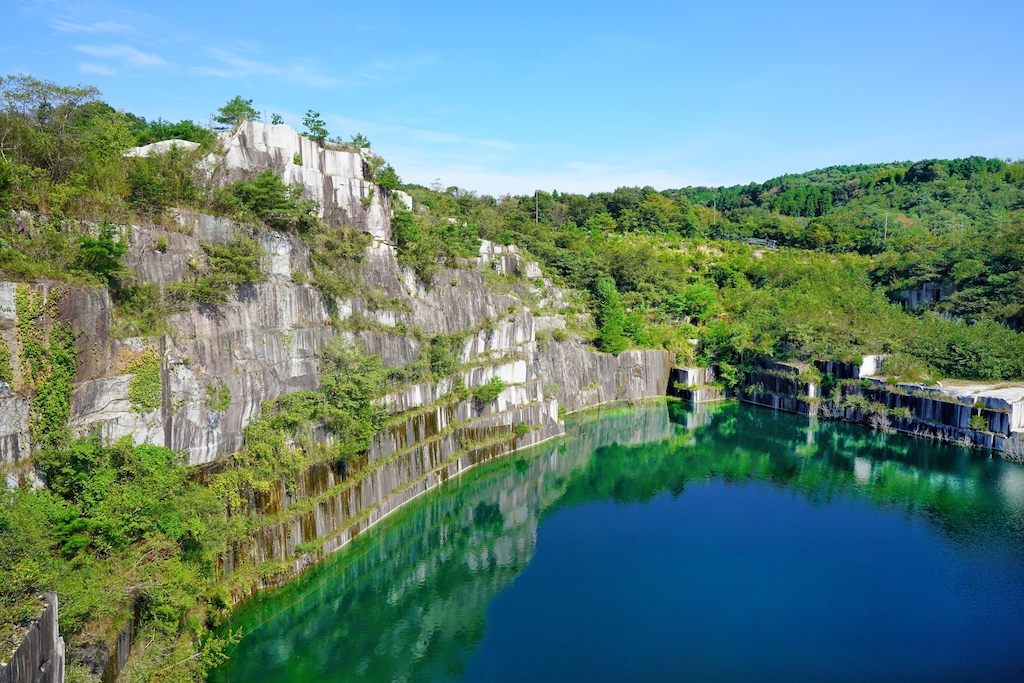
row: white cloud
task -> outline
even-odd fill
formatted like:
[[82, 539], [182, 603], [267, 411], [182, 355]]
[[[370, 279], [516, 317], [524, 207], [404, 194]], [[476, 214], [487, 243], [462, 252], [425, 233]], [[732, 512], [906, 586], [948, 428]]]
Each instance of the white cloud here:
[[94, 75], [115, 76], [116, 72], [108, 67], [107, 66], [91, 63], [82, 62], [78, 64], [78, 68], [81, 72]]
[[91, 23], [82, 23], [60, 19], [56, 19], [50, 22], [51, 27], [58, 31], [68, 33], [133, 33], [135, 29], [126, 25], [108, 21], [103, 21]]
[[276, 78], [313, 87], [327, 87], [338, 83], [337, 79], [322, 75], [307, 65], [297, 64], [278, 66], [257, 61], [234, 53], [219, 49], [209, 49], [208, 54], [224, 65], [220, 67], [198, 67], [195, 71], [201, 75], [223, 78], [240, 78], [252, 76]]
[[87, 55], [102, 58], [118, 58], [122, 59], [132, 66], [143, 67], [157, 67], [166, 66], [167, 62], [157, 55], [145, 52], [126, 45], [108, 45], [104, 46], [94, 45], [79, 45], [72, 48]]

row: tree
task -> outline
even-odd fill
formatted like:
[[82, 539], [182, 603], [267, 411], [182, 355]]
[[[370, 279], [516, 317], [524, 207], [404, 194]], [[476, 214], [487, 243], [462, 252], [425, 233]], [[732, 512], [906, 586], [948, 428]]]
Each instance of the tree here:
[[241, 97], [236, 95], [233, 99], [229, 100], [225, 105], [218, 110], [219, 114], [214, 116], [214, 120], [218, 125], [221, 130], [227, 130], [235, 127], [246, 120], [255, 119], [259, 114], [252, 106], [253, 99], [246, 100]]
[[115, 277], [121, 266], [120, 262], [127, 250], [125, 242], [121, 240], [116, 226], [109, 223], [102, 223], [97, 239], [85, 236], [78, 238], [79, 246], [79, 259], [83, 268], [105, 280], [110, 281]]
[[282, 116], [276, 112], [271, 115], [271, 125], [279, 125], [284, 124], [284, 120]]
[[600, 350], [612, 353], [617, 355], [627, 348], [628, 342], [625, 332], [626, 316], [621, 297], [612, 280], [604, 279], [597, 284], [597, 291], [600, 302], [599, 314], [600, 332], [598, 343]]
[[359, 148], [359, 149], [372, 147], [368, 138], [366, 138], [362, 133], [358, 133], [349, 140], [348, 144], [353, 147]]
[[328, 136], [328, 131], [318, 112], [308, 109], [304, 118], [303, 123], [306, 129], [305, 133], [307, 137], [315, 141], [322, 146]]
[[63, 182], [73, 172], [78, 150], [76, 131], [76, 119], [80, 108], [87, 103], [96, 101], [100, 93], [97, 88], [90, 86], [62, 86], [28, 76], [0, 77], [0, 107], [0, 159], [38, 165], [48, 169], [52, 182]]

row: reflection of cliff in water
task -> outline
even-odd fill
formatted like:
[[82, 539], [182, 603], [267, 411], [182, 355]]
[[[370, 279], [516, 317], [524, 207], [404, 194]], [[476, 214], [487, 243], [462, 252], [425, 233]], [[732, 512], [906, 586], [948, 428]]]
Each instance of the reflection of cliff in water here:
[[539, 521], [559, 508], [592, 500], [643, 502], [665, 492], [680, 496], [688, 485], [715, 479], [738, 482], [761, 481], [824, 503], [838, 495], [858, 497], [928, 515], [948, 533], [967, 538], [981, 527], [1011, 537], [1018, 548], [1024, 535], [1024, 469], [977, 452], [869, 431], [853, 424], [808, 422], [808, 418], [738, 405], [688, 410], [683, 405], [658, 403], [586, 416], [568, 424], [565, 440], [480, 466], [389, 518], [349, 548], [278, 591], [262, 595], [239, 609], [232, 621], [249, 634], [214, 680], [397, 680], [458, 678], [484, 634], [487, 605], [532, 560]]
[[665, 440], [676, 432], [664, 403], [654, 403], [633, 410], [619, 409], [594, 413], [568, 424], [566, 439], [478, 467], [386, 519], [350, 547], [280, 589], [257, 597], [237, 610], [231, 627], [242, 626], [246, 635], [227, 665], [216, 672], [212, 680], [403, 680], [455, 676], [464, 668], [471, 647], [483, 637], [485, 612], [490, 600], [526, 566], [533, 554], [540, 511], [559, 499], [567, 477], [597, 450], [610, 443], [640, 443]]

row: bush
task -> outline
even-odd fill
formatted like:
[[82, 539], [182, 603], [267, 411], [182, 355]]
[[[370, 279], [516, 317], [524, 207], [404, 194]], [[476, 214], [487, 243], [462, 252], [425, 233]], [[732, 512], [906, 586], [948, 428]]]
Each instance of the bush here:
[[191, 120], [186, 119], [175, 123], [160, 118], [147, 123], [141, 118], [132, 128], [136, 145], [141, 146], [165, 140], [180, 140], [198, 143], [207, 149], [212, 148], [216, 142], [216, 137], [213, 132]]
[[319, 226], [318, 207], [315, 202], [301, 199], [303, 188], [299, 186], [287, 186], [272, 170], [265, 170], [252, 179], [244, 179], [225, 186], [217, 192], [215, 204], [220, 210], [235, 216], [242, 220], [258, 220], [273, 228], [283, 230], [294, 230], [303, 233]]
[[504, 382], [499, 376], [495, 375], [485, 384], [476, 388], [473, 392], [473, 396], [484, 405], [491, 404], [506, 387]]
[[128, 397], [134, 409], [140, 413], [148, 413], [160, 407], [162, 403], [162, 380], [160, 359], [156, 352], [151, 350], [143, 353], [143, 355], [128, 366], [127, 372], [134, 374], [129, 384]]
[[121, 260], [127, 251], [127, 245], [120, 237], [118, 229], [112, 224], [105, 222], [100, 225], [98, 238], [83, 236], [77, 238], [79, 244], [78, 258], [82, 268], [95, 275], [102, 280], [109, 282], [117, 275], [121, 268]]
[[212, 410], [216, 412], [221, 412], [227, 410], [231, 402], [231, 392], [227, 385], [222, 381], [219, 380], [206, 386], [205, 390], [206, 396], [206, 405]]
[[189, 281], [171, 283], [168, 288], [168, 295], [172, 302], [180, 305], [190, 302], [209, 305], [221, 305], [227, 302], [228, 297], [241, 286], [259, 284], [267, 279], [262, 263], [264, 255], [263, 249], [258, 242], [242, 234], [237, 234], [225, 245], [213, 245], [205, 243], [202, 245], [206, 258], [205, 267], [194, 265], [193, 279]]
[[988, 431], [988, 423], [985, 417], [981, 415], [972, 415], [969, 420], [969, 428], [973, 430], [984, 431]]
[[196, 175], [196, 164], [203, 155], [203, 151], [189, 151], [176, 145], [164, 153], [125, 159], [128, 196], [128, 204], [142, 215], [160, 215], [173, 206], [195, 207], [201, 204], [204, 194], [201, 190]]

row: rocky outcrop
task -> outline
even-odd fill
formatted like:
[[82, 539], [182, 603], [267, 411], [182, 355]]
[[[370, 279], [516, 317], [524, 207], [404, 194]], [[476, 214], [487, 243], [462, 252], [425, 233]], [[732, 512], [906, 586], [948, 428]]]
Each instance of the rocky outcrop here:
[[63, 683], [65, 668], [65, 643], [58, 631], [58, 614], [57, 597], [55, 593], [48, 593], [42, 598], [43, 606], [41, 616], [29, 625], [17, 649], [6, 663], [0, 663], [0, 683]]
[[213, 155], [207, 162], [215, 168], [214, 177], [218, 183], [252, 176], [268, 169], [279, 175], [286, 183], [304, 187], [304, 197], [317, 201], [321, 219], [328, 223], [354, 225], [381, 241], [391, 241], [390, 222], [390, 194], [380, 191], [369, 177], [368, 159], [373, 155], [369, 149], [354, 151], [325, 147], [297, 133], [288, 125], [269, 125], [254, 121], [245, 121], [231, 134], [222, 139], [223, 156]]
[[[822, 386], [809, 378], [814, 375], [809, 364], [763, 360], [752, 363], [741, 386], [732, 392], [743, 401], [783, 411], [865, 423], [878, 429], [895, 431], [922, 438], [994, 450], [1013, 460], [1024, 461], [1024, 386], [1002, 383], [971, 382], [948, 380], [931, 385], [891, 382], [880, 374], [884, 365], [883, 356], [866, 356], [858, 361], [816, 360], [813, 365], [829, 388], [829, 396], [822, 396]], [[673, 390], [687, 400], [700, 403], [709, 401], [706, 384], [713, 370], [709, 368], [678, 368], [673, 370]]]

